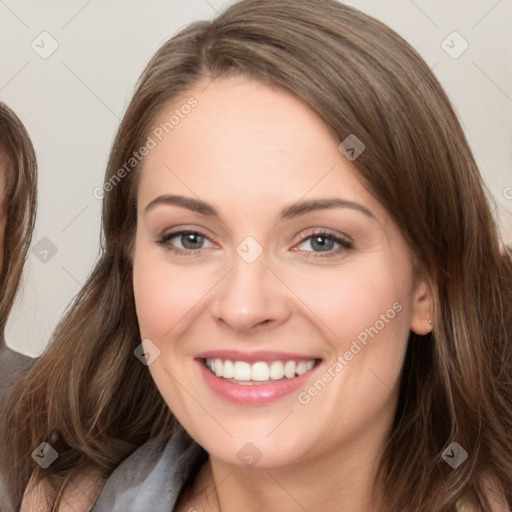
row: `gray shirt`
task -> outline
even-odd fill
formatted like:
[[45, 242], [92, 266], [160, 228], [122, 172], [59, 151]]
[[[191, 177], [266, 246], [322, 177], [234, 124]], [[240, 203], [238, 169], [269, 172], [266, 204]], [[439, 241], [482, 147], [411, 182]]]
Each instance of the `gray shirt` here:
[[[190, 482], [207, 459], [208, 453], [190, 437], [181, 426], [169, 440], [153, 438], [148, 441], [137, 449], [120, 464], [107, 480], [91, 512], [145, 512], [149, 510], [153, 512], [171, 512], [176, 504], [179, 495], [183, 487]], [[3, 402], [14, 380], [33, 363], [33, 359], [13, 351], [0, 341], [0, 419], [3, 415]], [[0, 479], [0, 512], [9, 512], [13, 509], [5, 500]]]

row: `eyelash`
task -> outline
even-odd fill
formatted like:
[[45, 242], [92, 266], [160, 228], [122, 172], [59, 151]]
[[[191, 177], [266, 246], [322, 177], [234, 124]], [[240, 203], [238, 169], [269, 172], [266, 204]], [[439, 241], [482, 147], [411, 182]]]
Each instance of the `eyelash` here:
[[312, 231], [296, 245], [300, 245], [308, 240], [321, 237], [333, 242], [340, 246], [330, 251], [319, 251], [321, 252], [297, 250], [296, 252], [303, 252], [305, 257], [310, 258], [327, 258], [336, 256], [343, 252], [348, 251], [354, 248], [354, 242], [347, 237], [343, 238], [327, 231]]
[[[336, 249], [331, 251], [325, 251], [325, 255], [321, 252], [297, 250], [293, 252], [304, 252], [306, 258], [319, 258], [332, 257], [344, 251], [351, 250], [354, 246], [353, 242], [348, 238], [342, 238], [326, 231], [313, 231], [306, 236], [296, 245], [300, 245], [310, 239], [317, 237], [321, 237], [334, 242], [341, 246]], [[170, 240], [179, 236], [188, 234], [199, 235], [204, 238], [209, 240], [208, 236], [200, 230], [189, 230], [185, 229], [168, 233], [155, 242], [170, 252], [180, 255], [191, 256], [201, 254], [203, 248], [197, 249], [182, 249], [171, 245]]]
[[185, 229], [168, 233], [161, 237], [156, 243], [159, 245], [164, 246], [164, 248], [170, 252], [177, 254], [188, 256], [192, 256], [192, 252], [195, 255], [201, 253], [202, 249], [194, 250], [188, 249], [183, 249], [175, 247], [170, 244], [170, 240], [174, 238], [182, 235], [186, 235], [190, 234], [199, 235], [206, 239], [210, 239], [206, 234], [199, 230], [189, 230]]

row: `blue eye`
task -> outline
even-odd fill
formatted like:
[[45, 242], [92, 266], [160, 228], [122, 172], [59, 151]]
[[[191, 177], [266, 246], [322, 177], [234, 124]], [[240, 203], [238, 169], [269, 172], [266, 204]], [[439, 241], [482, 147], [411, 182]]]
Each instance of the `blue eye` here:
[[353, 248], [353, 243], [346, 239], [341, 238], [329, 233], [322, 232], [318, 232], [310, 235], [302, 240], [298, 245], [299, 247], [305, 244], [307, 248], [301, 250], [306, 252], [321, 253], [326, 253], [325, 256], [322, 254], [318, 254], [319, 257], [325, 257], [335, 255], [343, 251]]
[[[193, 252], [199, 252], [202, 248], [203, 250], [205, 241], [209, 241], [205, 234], [197, 231], [187, 230], [181, 230], [166, 234], [161, 239], [157, 241], [158, 244], [166, 247], [170, 251], [182, 254]], [[172, 241], [176, 239], [176, 242]]]
[[[305, 257], [325, 257], [336, 256], [342, 252], [353, 248], [353, 242], [330, 233], [322, 232], [316, 232], [304, 238], [292, 251], [305, 253]], [[178, 254], [190, 256], [198, 254], [204, 249], [213, 246], [207, 235], [199, 231], [189, 230], [180, 230], [163, 235], [156, 243], [165, 247], [168, 251]], [[210, 244], [205, 246], [205, 243]]]

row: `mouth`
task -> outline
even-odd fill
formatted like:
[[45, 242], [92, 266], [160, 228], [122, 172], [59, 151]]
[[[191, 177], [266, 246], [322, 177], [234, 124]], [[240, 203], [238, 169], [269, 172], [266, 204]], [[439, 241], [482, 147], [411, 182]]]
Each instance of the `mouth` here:
[[212, 351], [195, 358], [201, 375], [206, 385], [219, 398], [238, 405], [254, 406], [267, 404], [298, 392], [309, 385], [323, 362], [322, 358], [279, 352], [266, 352]]
[[311, 371], [321, 360], [315, 358], [307, 360], [297, 360], [291, 359], [287, 360], [259, 361], [252, 363], [245, 361], [214, 358], [202, 359], [204, 365], [217, 377], [232, 383], [242, 385], [260, 385], [272, 382], [290, 380], [301, 376]]

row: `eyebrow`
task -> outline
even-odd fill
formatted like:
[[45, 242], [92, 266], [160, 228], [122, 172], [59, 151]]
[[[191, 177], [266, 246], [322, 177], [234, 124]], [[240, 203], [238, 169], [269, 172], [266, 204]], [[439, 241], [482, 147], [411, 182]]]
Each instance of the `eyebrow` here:
[[[284, 220], [297, 217], [313, 211], [340, 208], [349, 208], [360, 212], [373, 219], [376, 219], [375, 215], [366, 207], [356, 202], [336, 198], [334, 199], [324, 199], [302, 200], [285, 207], [280, 211], [279, 220]], [[178, 195], [161, 195], [151, 201], [145, 208], [145, 214], [159, 205], [175, 205], [203, 215], [220, 218], [218, 211], [211, 205], [201, 200]]]

